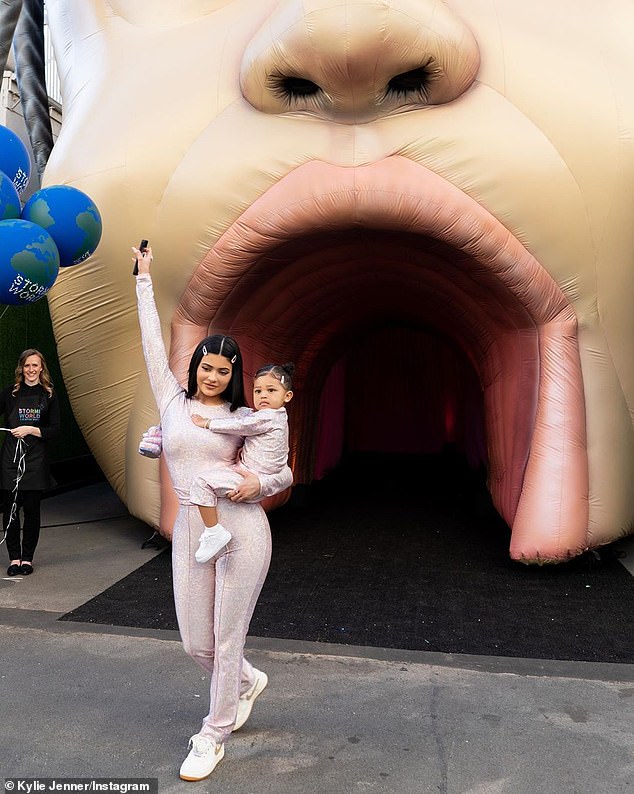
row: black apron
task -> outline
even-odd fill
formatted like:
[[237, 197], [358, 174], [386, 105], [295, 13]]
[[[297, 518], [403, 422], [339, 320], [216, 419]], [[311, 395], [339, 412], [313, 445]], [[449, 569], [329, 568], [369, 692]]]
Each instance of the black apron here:
[[[24, 425], [41, 426], [48, 409], [46, 394], [41, 385], [28, 387], [23, 384], [16, 395], [12, 397], [13, 403], [5, 415], [6, 426], [12, 428]], [[45, 442], [40, 438], [30, 435], [22, 439], [25, 456], [25, 470], [18, 486], [18, 491], [31, 490], [47, 490], [50, 486], [49, 461]], [[6, 432], [0, 468], [2, 489], [12, 491], [15, 485], [20, 455], [17, 451], [18, 439]]]

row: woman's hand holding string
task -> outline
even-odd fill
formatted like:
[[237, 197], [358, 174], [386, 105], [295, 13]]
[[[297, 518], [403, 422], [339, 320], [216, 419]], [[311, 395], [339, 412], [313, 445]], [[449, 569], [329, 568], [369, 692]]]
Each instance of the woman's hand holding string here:
[[41, 432], [38, 427], [32, 426], [26, 425], [28, 426], [19, 426], [11, 430], [11, 434], [16, 438], [23, 438], [29, 435], [33, 435], [37, 437], [41, 437]]

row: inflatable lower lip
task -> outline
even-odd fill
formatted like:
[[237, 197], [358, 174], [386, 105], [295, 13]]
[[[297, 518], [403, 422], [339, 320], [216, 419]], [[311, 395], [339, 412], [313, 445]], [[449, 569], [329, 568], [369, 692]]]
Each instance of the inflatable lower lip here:
[[[501, 223], [470, 197], [428, 169], [407, 159], [395, 156], [368, 166], [345, 168], [319, 162], [305, 163], [275, 184], [235, 221], [203, 259], [192, 278], [172, 321], [171, 365], [181, 376], [186, 369], [191, 350], [212, 324], [230, 329], [240, 309], [240, 283], [261, 261], [284, 244], [311, 235], [360, 230], [401, 234], [424, 245], [440, 246], [447, 269], [417, 270], [417, 280], [436, 279], [448, 299], [446, 314], [456, 309], [455, 323], [469, 343], [469, 351], [484, 391], [489, 462], [489, 484], [495, 505], [512, 528], [511, 557], [518, 559], [564, 559], [585, 549], [588, 515], [588, 468], [585, 437], [585, 411], [575, 311], [551, 276]], [[286, 264], [276, 256], [277, 270]]]

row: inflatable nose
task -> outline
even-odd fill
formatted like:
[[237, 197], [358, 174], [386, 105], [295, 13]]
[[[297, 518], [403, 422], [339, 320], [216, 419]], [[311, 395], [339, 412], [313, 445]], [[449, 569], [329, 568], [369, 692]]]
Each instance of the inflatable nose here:
[[366, 122], [391, 113], [449, 102], [455, 99], [471, 85], [478, 71], [480, 60], [477, 42], [465, 24], [440, 0], [304, 0], [287, 0], [281, 3], [245, 49], [241, 71], [241, 86], [244, 97], [258, 110], [274, 114], [303, 112], [347, 123]]

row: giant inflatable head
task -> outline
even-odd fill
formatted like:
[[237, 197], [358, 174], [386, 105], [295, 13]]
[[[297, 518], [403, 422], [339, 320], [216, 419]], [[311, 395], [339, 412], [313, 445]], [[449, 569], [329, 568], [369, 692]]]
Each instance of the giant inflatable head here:
[[[137, 438], [157, 416], [142, 362], [128, 246], [147, 236], [155, 252], [155, 291], [174, 370], [184, 375], [190, 350], [210, 329], [235, 334], [243, 346], [247, 372], [266, 360], [295, 360], [299, 368], [292, 454], [297, 481], [311, 481], [325, 442], [323, 387], [347, 350], [400, 329], [426, 329], [462, 351], [476, 375], [483, 395], [490, 490], [498, 509], [512, 528], [511, 556], [526, 560], [560, 560], [628, 533], [634, 517], [634, 321], [632, 285], [634, 185], [634, 6], [627, 0], [581, 5], [575, 0], [327, 0], [48, 0], [47, 7], [63, 86], [64, 124], [47, 169], [46, 182], [72, 184], [94, 197], [104, 219], [103, 240], [91, 263], [62, 274], [49, 297], [65, 380], [78, 421], [99, 463], [131, 511], [153, 524], [158, 522], [158, 469], [136, 454]], [[400, 376], [376, 360], [377, 379], [387, 379], [382, 393], [393, 395]], [[404, 341], [401, 361], [416, 370], [416, 348]], [[384, 424], [396, 421], [398, 402], [385, 405]], [[417, 412], [427, 411], [423, 392]]]

